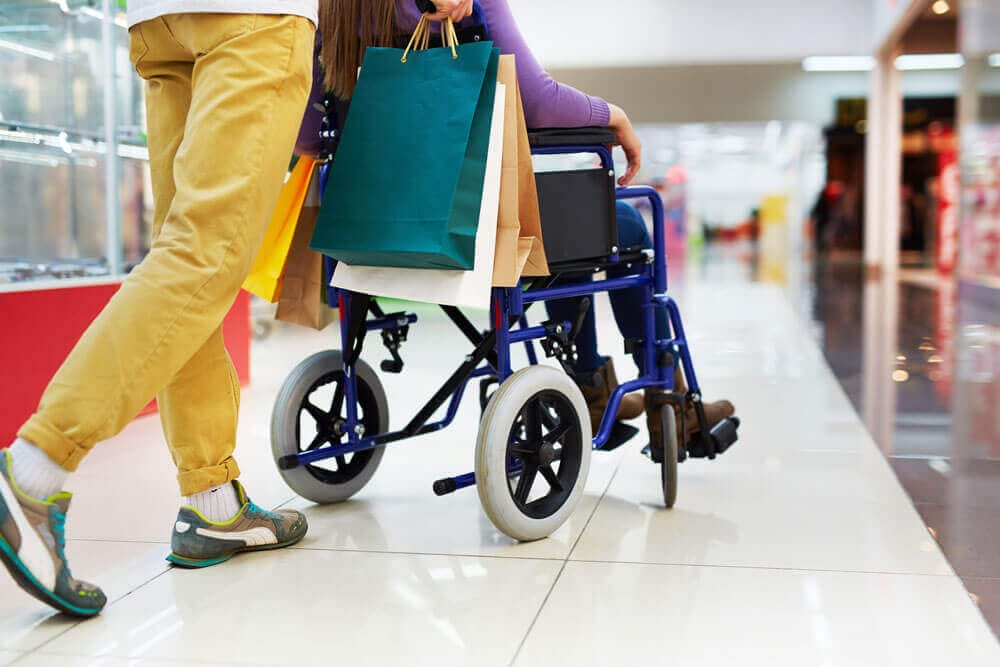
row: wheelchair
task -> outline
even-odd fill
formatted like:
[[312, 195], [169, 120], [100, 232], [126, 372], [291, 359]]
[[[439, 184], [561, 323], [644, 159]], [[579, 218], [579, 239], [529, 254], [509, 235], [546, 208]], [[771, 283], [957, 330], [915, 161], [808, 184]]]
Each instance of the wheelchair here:
[[[497, 529], [519, 542], [547, 538], [570, 517], [583, 493], [593, 450], [615, 449], [638, 431], [615, 420], [621, 400], [628, 393], [649, 388], [665, 389], [663, 406], [659, 408], [661, 440], [644, 451], [659, 466], [664, 506], [673, 507], [678, 493], [678, 463], [693, 457], [713, 459], [737, 441], [739, 420], [732, 416], [709, 429], [679, 309], [667, 292], [664, 211], [658, 192], [648, 187], [616, 187], [611, 150], [615, 135], [604, 127], [530, 131], [533, 155], [595, 155], [593, 169], [536, 173], [544, 244], [552, 272], [549, 277], [524, 279], [518, 287], [492, 289], [488, 326], [480, 328], [458, 307], [439, 306], [471, 346], [454, 371], [402, 428], [390, 429], [389, 402], [377, 372], [359, 357], [369, 334], [378, 333], [389, 357], [379, 365], [383, 373], [403, 373], [402, 349], [419, 317], [413, 312], [386, 312], [372, 296], [329, 287], [328, 304], [338, 306], [342, 349], [319, 352], [300, 363], [285, 381], [274, 403], [271, 435], [273, 456], [283, 479], [298, 494], [319, 504], [342, 502], [356, 494], [372, 479], [390, 445], [445, 429], [453, 423], [470, 383], [478, 380], [481, 417], [475, 445], [475, 471], [434, 481], [431, 489], [439, 496], [476, 485], [484, 511]], [[641, 351], [642, 373], [614, 389], [597, 433], [592, 433], [586, 402], [571, 375], [576, 353], [574, 340], [595, 294], [638, 287], [645, 290], [643, 339], [626, 341], [627, 351]], [[652, 209], [654, 249], [617, 247], [616, 201], [645, 199]], [[529, 321], [529, 311], [537, 302], [584, 296], [576, 321]], [[700, 432], [689, 442], [678, 442], [676, 416], [694, 414]], [[529, 364], [519, 369], [512, 368], [512, 349], [523, 344]], [[658, 339], [655, 325], [658, 313], [666, 313], [670, 335]], [[628, 265], [631, 275], [614, 278], [600, 277], [603, 270]], [[674, 373], [679, 365], [689, 390], [674, 392]], [[335, 141], [337, 130], [324, 122], [323, 136]], [[539, 351], [563, 368], [539, 364]], [[320, 406], [311, 398], [319, 392], [333, 400]], [[567, 284], [559, 278], [584, 276], [592, 279]], [[333, 260], [326, 257], [327, 275], [332, 275]]]

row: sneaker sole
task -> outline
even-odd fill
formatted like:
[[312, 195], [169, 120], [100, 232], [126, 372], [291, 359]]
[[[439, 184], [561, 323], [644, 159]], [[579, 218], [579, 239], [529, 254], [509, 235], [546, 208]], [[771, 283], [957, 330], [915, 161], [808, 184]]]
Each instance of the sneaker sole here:
[[5, 539], [0, 536], [0, 557], [6, 568], [20, 588], [33, 597], [65, 614], [81, 618], [90, 618], [100, 613], [102, 609], [87, 609], [76, 606], [64, 600], [41, 584], [23, 564]]
[[239, 554], [273, 550], [284, 548], [295, 545], [305, 537], [305, 533], [293, 539], [280, 543], [240, 548], [226, 554], [217, 557], [204, 559], [194, 559], [179, 555], [173, 552], [167, 556], [166, 560], [176, 566], [185, 569], [201, 569], [217, 565], [228, 561], [233, 557]]

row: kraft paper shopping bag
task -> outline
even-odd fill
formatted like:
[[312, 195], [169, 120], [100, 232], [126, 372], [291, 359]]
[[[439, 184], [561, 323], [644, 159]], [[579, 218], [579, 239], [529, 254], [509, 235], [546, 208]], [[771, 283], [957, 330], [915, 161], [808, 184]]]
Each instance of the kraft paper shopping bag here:
[[498, 68], [498, 79], [507, 89], [505, 109], [502, 167], [498, 224], [493, 282], [494, 286], [515, 287], [522, 275], [548, 275], [548, 268], [543, 246], [538, 208], [538, 201], [527, 133], [517, 80], [515, 55], [502, 55]]
[[335, 311], [326, 304], [326, 285], [324, 259], [321, 254], [310, 249], [309, 245], [320, 209], [319, 178], [317, 174], [312, 180], [295, 232], [284, 271], [282, 287], [275, 319], [319, 330], [325, 329], [335, 318]]

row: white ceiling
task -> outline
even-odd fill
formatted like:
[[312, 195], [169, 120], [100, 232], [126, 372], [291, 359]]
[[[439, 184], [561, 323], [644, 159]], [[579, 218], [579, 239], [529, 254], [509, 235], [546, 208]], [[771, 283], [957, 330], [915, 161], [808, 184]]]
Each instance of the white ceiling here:
[[730, 0], [508, 0], [521, 27], [536, 56], [548, 67], [585, 67], [655, 65], [693, 63], [723, 63], [796, 61], [808, 55], [870, 54], [874, 37], [873, 0], [768, 0], [764, 2]]

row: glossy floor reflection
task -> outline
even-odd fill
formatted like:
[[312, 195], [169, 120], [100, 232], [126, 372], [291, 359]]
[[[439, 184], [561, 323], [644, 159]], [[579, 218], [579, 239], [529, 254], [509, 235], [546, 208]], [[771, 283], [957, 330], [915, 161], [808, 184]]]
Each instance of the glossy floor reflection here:
[[[983, 287], [946, 281], [932, 272], [901, 271], [899, 283], [864, 283], [859, 263], [821, 263], [816, 270], [815, 318], [820, 326], [824, 355], [860, 414], [865, 414], [878, 443], [932, 534], [995, 631], [1000, 634], [1000, 484], [1000, 292]], [[865, 306], [866, 300], [883, 313], [882, 328], [872, 321], [872, 309]], [[885, 337], [875, 345], [873, 338]]]
[[[238, 455], [249, 490], [261, 504], [301, 507], [309, 514], [311, 533], [296, 549], [240, 558], [200, 573], [168, 569], [162, 559], [176, 507], [173, 477], [156, 418], [141, 419], [94, 453], [71, 482], [78, 499], [69, 523], [69, 552], [77, 575], [105, 584], [113, 601], [101, 618], [79, 624], [54, 616], [0, 577], [0, 665], [260, 664], [605, 665], [625, 660], [631, 664], [756, 665], [990, 666], [1000, 664], [1000, 646], [903, 490], [814, 341], [817, 328], [802, 316], [801, 297], [778, 285], [755, 283], [740, 261], [722, 260], [725, 272], [691, 261], [677, 289], [705, 393], [733, 399], [744, 421], [740, 443], [715, 462], [694, 461], [683, 464], [677, 508], [662, 510], [658, 469], [639, 455], [640, 441], [608, 454], [595, 454], [585, 496], [569, 523], [547, 540], [520, 546], [497, 532], [483, 514], [473, 489], [439, 499], [431, 493], [432, 480], [471, 470], [479, 406], [470, 400], [452, 429], [389, 449], [375, 479], [352, 502], [320, 508], [292, 496], [272, 464], [268, 441], [271, 403], [289, 369], [313, 352], [336, 345], [335, 335], [278, 327], [254, 348], [254, 384], [244, 394]], [[425, 308], [403, 351], [405, 374], [384, 377], [395, 426], [403, 423], [461, 359], [465, 346], [447, 321]], [[607, 302], [600, 301], [601, 338], [623, 377], [631, 362], [621, 354]], [[372, 345], [365, 354], [377, 366], [383, 351]]]

